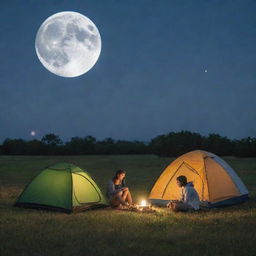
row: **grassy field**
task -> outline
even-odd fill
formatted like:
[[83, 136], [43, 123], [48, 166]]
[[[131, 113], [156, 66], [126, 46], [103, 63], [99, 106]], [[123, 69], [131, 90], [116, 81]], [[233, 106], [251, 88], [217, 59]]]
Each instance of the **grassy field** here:
[[161, 158], [150, 155], [137, 156], [57, 156], [53, 157], [39, 156], [0, 156], [0, 256], [15, 255], [23, 256], [34, 255], [38, 256], [47, 255], [61, 256], [68, 255], [116, 255], [120, 256], [131, 255], [143, 255], [147, 256], [154, 255], [236, 255], [256, 255], [256, 158], [243, 159], [233, 158], [224, 158], [235, 170], [249, 189], [252, 200], [240, 205], [196, 213], [173, 213], [165, 209], [160, 209], [154, 214], [145, 214], [107, 209], [102, 209], [78, 213], [68, 214], [37, 210], [18, 208], [12, 206], [26, 184], [44, 168], [58, 162], [71, 162], [88, 171], [94, 178], [100, 187], [105, 191], [106, 183], [116, 170], [120, 168], [127, 170], [127, 183], [133, 193], [135, 201], [139, 200], [147, 196], [152, 186], [166, 165], [173, 159], [169, 158]]

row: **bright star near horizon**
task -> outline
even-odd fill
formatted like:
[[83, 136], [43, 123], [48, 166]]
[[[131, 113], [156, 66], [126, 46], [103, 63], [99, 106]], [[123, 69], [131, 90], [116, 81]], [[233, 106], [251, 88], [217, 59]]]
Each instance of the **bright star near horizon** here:
[[30, 134], [31, 136], [35, 136], [36, 134], [36, 132], [35, 131], [31, 131]]

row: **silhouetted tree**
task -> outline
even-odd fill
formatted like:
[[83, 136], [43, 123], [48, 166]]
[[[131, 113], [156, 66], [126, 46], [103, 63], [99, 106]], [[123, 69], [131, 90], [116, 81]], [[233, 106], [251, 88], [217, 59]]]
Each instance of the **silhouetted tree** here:
[[3, 143], [2, 147], [3, 153], [9, 155], [9, 154], [16, 155], [26, 155], [28, 153], [27, 146], [26, 142], [24, 140], [20, 139], [11, 139], [7, 138]]
[[30, 155], [44, 155], [45, 153], [45, 151], [44, 146], [42, 142], [38, 140], [34, 140], [26, 142], [27, 153]]
[[207, 151], [212, 152], [216, 154], [221, 156], [226, 155], [233, 155], [233, 152], [234, 146], [233, 142], [228, 139], [227, 137], [223, 137], [218, 134], [212, 133], [213, 134], [209, 134], [204, 140], [202, 148]]
[[250, 137], [239, 140], [235, 140], [234, 143], [234, 155], [240, 157], [256, 157], [256, 138], [253, 138]]
[[120, 140], [116, 141], [111, 138], [107, 138], [101, 141], [97, 141], [95, 137], [89, 136], [82, 138], [78, 137], [74, 137], [69, 141], [64, 144], [63, 143], [59, 136], [52, 133], [47, 134], [40, 140], [42, 141], [36, 140], [27, 141], [20, 139], [6, 139], [0, 147], [0, 154], [19, 155], [60, 155], [83, 154], [147, 154], [152, 153], [161, 156], [174, 156], [176, 157], [187, 152], [198, 149], [202, 149], [222, 156], [227, 155], [232, 155], [242, 157], [256, 157], [256, 138], [252, 138], [250, 137], [239, 140], [230, 140], [227, 138], [214, 133], [210, 134], [206, 137], [201, 136], [200, 134], [187, 131], [182, 131], [180, 132], [173, 132], [153, 138], [149, 144], [138, 141], [130, 141]]
[[203, 140], [203, 138], [200, 134], [196, 133], [192, 133], [188, 131], [182, 131], [176, 133], [172, 132], [166, 135], [162, 135], [157, 137], [152, 140], [149, 146], [150, 147], [152, 152], [161, 156], [178, 156], [192, 150], [201, 149]]
[[95, 148], [96, 140], [95, 138], [91, 136], [88, 136], [84, 138], [76, 137], [72, 137], [70, 141], [66, 143], [67, 151], [72, 154], [94, 154], [95, 152]]
[[59, 136], [56, 135], [52, 133], [51, 133], [44, 135], [41, 140], [42, 143], [46, 145], [57, 146], [57, 145], [61, 145], [63, 143]]
[[45, 153], [49, 155], [60, 155], [63, 151], [63, 147], [61, 147], [62, 142], [63, 143], [59, 136], [56, 135], [52, 133], [49, 133], [42, 137], [41, 141], [44, 146]]
[[115, 141], [111, 138], [106, 138], [106, 139], [102, 141], [98, 141], [95, 146], [95, 150], [96, 154], [114, 154], [114, 147]]

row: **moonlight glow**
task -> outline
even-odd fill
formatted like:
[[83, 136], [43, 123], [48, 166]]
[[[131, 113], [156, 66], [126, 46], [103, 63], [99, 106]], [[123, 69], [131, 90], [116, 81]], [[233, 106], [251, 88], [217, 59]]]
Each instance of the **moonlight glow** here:
[[65, 77], [75, 77], [83, 74], [90, 70], [94, 65], [99, 57], [101, 50], [101, 38], [98, 30], [94, 23], [88, 18], [76, 12], [61, 12], [51, 16], [44, 21], [37, 32], [35, 44], [36, 52], [39, 59], [46, 69], [57, 75]]

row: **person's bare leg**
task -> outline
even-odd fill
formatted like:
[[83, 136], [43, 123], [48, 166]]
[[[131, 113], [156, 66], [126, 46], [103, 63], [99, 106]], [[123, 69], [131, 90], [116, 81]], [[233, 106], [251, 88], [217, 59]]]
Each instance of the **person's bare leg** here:
[[122, 205], [126, 205], [126, 204], [123, 194], [125, 194], [121, 191], [116, 194], [116, 198], [119, 200]]
[[177, 212], [186, 212], [190, 209], [189, 208], [188, 204], [181, 202], [174, 202], [176, 203], [172, 203], [171, 206], [172, 211]]
[[110, 202], [110, 203], [112, 207], [117, 207], [121, 205], [119, 204], [126, 205], [126, 203], [123, 199], [122, 196], [123, 192], [121, 191], [119, 192], [113, 196]]
[[131, 206], [132, 202], [132, 197], [130, 192], [128, 188], [123, 192], [123, 193], [122, 197], [124, 201], [127, 201]]
[[129, 190], [128, 191], [127, 196], [127, 200], [130, 205], [132, 205], [133, 202], [131, 194]]

